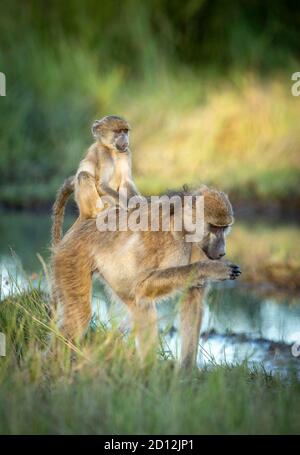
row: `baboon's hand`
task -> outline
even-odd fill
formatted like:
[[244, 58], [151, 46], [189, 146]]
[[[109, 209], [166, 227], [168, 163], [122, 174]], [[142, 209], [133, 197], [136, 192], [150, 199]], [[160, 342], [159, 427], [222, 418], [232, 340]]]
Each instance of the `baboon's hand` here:
[[230, 263], [226, 265], [228, 266], [230, 270], [230, 274], [229, 278], [230, 280], [234, 280], [240, 276], [242, 272], [241, 271], [239, 266], [235, 264], [231, 263]]
[[203, 278], [214, 280], [228, 280], [226, 279], [234, 280], [240, 276], [241, 272], [239, 266], [230, 262], [226, 261], [215, 260], [211, 260], [205, 264], [205, 272], [200, 265], [199, 271]]
[[228, 280], [226, 279], [234, 280], [240, 276], [241, 272], [239, 266], [230, 262], [226, 261], [213, 261], [215, 262], [216, 270], [215, 269], [216, 276], [215, 278], [219, 280]]

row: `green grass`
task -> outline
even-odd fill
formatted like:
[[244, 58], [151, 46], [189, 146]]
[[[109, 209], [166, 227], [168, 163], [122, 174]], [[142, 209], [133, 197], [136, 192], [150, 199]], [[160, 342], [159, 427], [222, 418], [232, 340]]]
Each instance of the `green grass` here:
[[262, 370], [250, 371], [246, 365], [233, 367], [221, 366], [208, 370], [188, 372], [181, 371], [172, 359], [166, 360], [162, 354], [155, 365], [147, 365], [144, 369], [140, 369], [132, 338], [125, 339], [116, 328], [109, 329], [100, 325], [96, 330], [94, 324], [76, 355], [62, 340], [56, 340], [57, 346], [56, 354], [45, 357], [42, 353], [46, 345], [50, 327], [52, 331], [56, 330], [49, 318], [45, 304], [46, 296], [38, 291], [32, 291], [28, 294], [1, 302], [0, 326], [7, 338], [7, 356], [0, 358], [0, 434], [134, 434], [138, 433], [155, 434], [184, 434], [299, 433], [300, 401], [300, 384], [291, 372], [290, 377], [284, 381], [268, 375]]

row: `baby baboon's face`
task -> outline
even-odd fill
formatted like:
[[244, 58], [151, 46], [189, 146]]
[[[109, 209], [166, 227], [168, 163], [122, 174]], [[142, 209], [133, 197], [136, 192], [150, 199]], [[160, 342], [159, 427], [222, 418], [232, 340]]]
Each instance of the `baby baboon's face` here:
[[119, 117], [114, 116], [110, 116], [98, 121], [93, 124], [92, 131], [95, 138], [103, 145], [107, 148], [115, 150], [119, 152], [127, 152], [129, 145], [129, 133], [130, 127], [126, 120]]
[[221, 259], [226, 253], [226, 236], [230, 230], [230, 226], [216, 226], [206, 222], [205, 234], [201, 243], [201, 248], [209, 258], [214, 260]]
[[113, 132], [114, 137], [112, 143], [116, 149], [120, 152], [126, 152], [129, 146], [129, 130], [126, 128], [118, 128], [120, 129], [115, 129]]

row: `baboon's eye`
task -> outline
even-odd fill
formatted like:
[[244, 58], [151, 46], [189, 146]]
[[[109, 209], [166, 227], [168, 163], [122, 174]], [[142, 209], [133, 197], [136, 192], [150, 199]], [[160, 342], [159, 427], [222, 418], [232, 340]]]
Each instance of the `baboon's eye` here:
[[230, 228], [230, 226], [217, 226], [210, 223], [209, 222], [209, 227], [211, 232], [215, 233], [219, 231], [223, 231], [222, 230], [225, 232], [228, 232]]
[[211, 232], [215, 232], [221, 228], [217, 226], [210, 223], [209, 222], [209, 227]]

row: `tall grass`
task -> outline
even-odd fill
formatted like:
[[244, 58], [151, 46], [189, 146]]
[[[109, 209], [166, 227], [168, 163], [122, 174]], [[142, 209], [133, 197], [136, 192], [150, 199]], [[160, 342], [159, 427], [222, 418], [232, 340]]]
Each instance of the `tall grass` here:
[[7, 299], [1, 302], [0, 327], [7, 337], [7, 357], [0, 357], [0, 434], [137, 434], [186, 434], [295, 433], [299, 433], [300, 385], [292, 372], [287, 382], [260, 371], [248, 370], [246, 365], [231, 367], [226, 365], [189, 373], [180, 370], [173, 360], [158, 359], [157, 364], [147, 365], [142, 369], [139, 365], [132, 337], [126, 338], [115, 328], [108, 329], [102, 325], [93, 326], [76, 354], [60, 339], [53, 354], [45, 357], [44, 352], [50, 330], [55, 330], [47, 311], [47, 296], [37, 290], [25, 295]]

